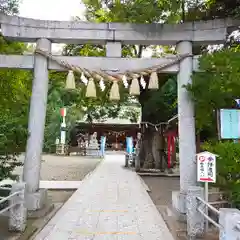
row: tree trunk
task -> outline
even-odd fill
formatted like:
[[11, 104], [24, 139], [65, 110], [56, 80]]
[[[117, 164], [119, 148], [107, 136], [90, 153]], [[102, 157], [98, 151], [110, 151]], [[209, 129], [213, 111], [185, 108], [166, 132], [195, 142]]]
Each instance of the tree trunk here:
[[146, 168], [153, 168], [154, 166], [154, 161], [152, 151], [152, 136], [153, 138], [150, 128], [145, 128], [145, 130], [143, 134], [142, 135], [142, 142], [140, 150], [140, 161], [141, 167]]
[[154, 166], [156, 169], [160, 169], [161, 167], [160, 149], [160, 145], [161, 139], [160, 133], [157, 131], [152, 134], [153, 137], [152, 142], [152, 151], [154, 162]]
[[[164, 162], [163, 158], [162, 149], [160, 146], [160, 141], [162, 133], [161, 131], [161, 134], [155, 131], [157, 130], [151, 126], [147, 127], [146, 128], [143, 124], [142, 139], [140, 150], [140, 154], [139, 155], [141, 167], [148, 168], [163, 168]], [[142, 122], [149, 122], [154, 123], [156, 119], [153, 119], [148, 113], [149, 109], [145, 108], [144, 109], [144, 105], [151, 97], [151, 91], [148, 90], [149, 78], [150, 77], [145, 77], [144, 79], [146, 82], [146, 87], [144, 90], [140, 85], [141, 92], [139, 97], [139, 101], [142, 107]], [[166, 82], [162, 81], [160, 87]]]
[[154, 132], [149, 129], [146, 129], [142, 137], [142, 142], [140, 150], [140, 159], [141, 167], [148, 169], [154, 169], [152, 168], [161, 169], [165, 169], [166, 166], [165, 161], [166, 163], [165, 157], [161, 155], [162, 151], [162, 147], [164, 147], [164, 146], [161, 134], [159, 132], [155, 131]]
[[160, 159], [160, 166], [159, 168], [163, 173], [167, 167], [167, 157], [165, 151], [166, 144], [164, 135], [163, 134], [163, 129], [161, 126], [160, 139], [159, 149], [160, 153], [159, 151]]

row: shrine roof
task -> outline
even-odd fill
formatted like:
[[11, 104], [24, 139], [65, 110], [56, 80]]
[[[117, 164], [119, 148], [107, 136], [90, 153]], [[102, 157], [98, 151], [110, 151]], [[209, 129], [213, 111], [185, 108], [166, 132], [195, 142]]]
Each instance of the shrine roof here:
[[110, 118], [103, 120], [99, 121], [95, 120], [92, 122], [91, 123], [86, 121], [77, 121], [76, 123], [76, 127], [84, 129], [95, 128], [111, 130], [123, 130], [134, 129], [139, 128], [139, 123], [135, 122], [131, 122], [130, 120], [126, 119], [115, 119]]

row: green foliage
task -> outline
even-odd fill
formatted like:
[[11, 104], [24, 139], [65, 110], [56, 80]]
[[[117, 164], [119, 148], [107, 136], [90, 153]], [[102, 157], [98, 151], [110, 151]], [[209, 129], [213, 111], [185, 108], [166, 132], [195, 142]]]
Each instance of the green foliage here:
[[210, 19], [210, 17], [218, 18], [235, 17], [239, 17], [240, 15], [240, 2], [237, 0], [227, 0], [229, 1], [223, 0], [207, 0], [205, 4], [206, 8], [207, 15]]
[[24, 121], [24, 118], [20, 119], [17, 113], [15, 114], [8, 112], [9, 113], [4, 112], [3, 115], [1, 112], [0, 123], [0, 181], [9, 178], [14, 179], [17, 177], [13, 173], [14, 168], [22, 165], [17, 158], [19, 154], [25, 150], [26, 140], [27, 134], [26, 121]]
[[16, 14], [18, 13], [19, 1], [20, 0], [1, 0], [0, 5], [0, 11], [5, 13], [8, 14]]
[[218, 155], [217, 160], [217, 186], [228, 193], [231, 200], [235, 207], [236, 207], [240, 208], [240, 144], [227, 141], [228, 142], [206, 143], [205, 143], [203, 147], [208, 151]]
[[142, 108], [142, 112], [144, 121], [148, 121], [157, 123], [166, 121], [176, 114], [177, 108], [177, 84], [176, 77], [165, 76], [161, 78], [162, 86], [157, 90], [151, 90], [146, 92], [143, 100], [141, 100]]
[[138, 0], [131, 0], [127, 1], [115, 0], [104, 1], [98, 0], [84, 0], [83, 2], [87, 9], [86, 17], [88, 21], [107, 22], [120, 22], [143, 23], [150, 23], [162, 21], [168, 21], [171, 19], [175, 19], [179, 16], [175, 13], [178, 11], [180, 2], [175, 0], [171, 1], [167, 0], [150, 0], [146, 1]]
[[141, 115], [141, 110], [140, 106], [124, 106], [126, 107], [122, 107], [122, 111], [120, 113], [119, 111], [118, 117], [121, 119], [129, 119], [130, 121], [135, 123], [139, 121], [140, 113]]
[[28, 106], [30, 94], [29, 87], [30, 83], [29, 78], [31, 76], [28, 72], [13, 70], [0, 70], [0, 88], [1, 86], [0, 105], [1, 112], [0, 119], [0, 180], [13, 177], [12, 172], [16, 166], [18, 166], [21, 164], [17, 161], [17, 157], [20, 153], [25, 151], [25, 148], [27, 136], [27, 128]]
[[194, 73], [192, 77], [192, 85], [186, 85], [187, 89], [190, 93], [196, 107], [196, 118], [198, 130], [202, 130], [207, 127], [208, 128], [215, 125], [216, 118], [214, 112], [214, 110], [222, 108], [230, 108], [236, 104], [234, 99], [239, 98], [240, 94], [240, 64], [239, 66], [240, 58], [240, 53], [234, 50], [230, 49], [224, 49], [224, 50], [216, 52], [213, 54], [204, 54], [200, 59], [200, 68], [201, 72]]
[[[0, 181], [7, 178], [11, 178], [14, 179], [13, 170], [22, 164], [18, 161], [18, 155], [25, 150], [27, 135], [27, 125], [28, 109], [30, 94], [32, 75], [27, 71], [4, 69], [0, 69], [0, 87], [1, 91], [0, 98], [0, 107], [1, 111], [0, 120]], [[1, 36], [0, 37], [0, 54], [22, 54], [26, 48], [25, 44], [8, 41]], [[18, 0], [3, 0], [0, 4], [0, 11], [9, 14], [14, 14], [18, 13]]]

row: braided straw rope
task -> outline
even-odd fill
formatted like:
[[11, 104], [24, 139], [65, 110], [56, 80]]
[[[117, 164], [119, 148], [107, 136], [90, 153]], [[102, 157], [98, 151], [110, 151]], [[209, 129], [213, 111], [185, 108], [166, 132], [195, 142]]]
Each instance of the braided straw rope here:
[[100, 81], [100, 80], [115, 81], [122, 81], [122, 78], [124, 75], [130, 77], [130, 78], [144, 76], [149, 75], [154, 72], [158, 72], [168, 67], [170, 67], [180, 62], [186, 58], [188, 57], [192, 57], [194, 55], [190, 54], [176, 55], [176, 59], [170, 62], [171, 63], [166, 63], [161, 65], [157, 65], [147, 68], [138, 70], [133, 72], [134, 71], [127, 71], [121, 74], [113, 74], [113, 75], [105, 73], [105, 72], [100, 70], [96, 71], [91, 71], [87, 69], [76, 66], [68, 63], [67, 61], [61, 60], [49, 53], [41, 49], [36, 49], [34, 53], [39, 54], [57, 63], [61, 66], [69, 70], [71, 70], [80, 74], [82, 74], [82, 73], [89, 78], [94, 78]]

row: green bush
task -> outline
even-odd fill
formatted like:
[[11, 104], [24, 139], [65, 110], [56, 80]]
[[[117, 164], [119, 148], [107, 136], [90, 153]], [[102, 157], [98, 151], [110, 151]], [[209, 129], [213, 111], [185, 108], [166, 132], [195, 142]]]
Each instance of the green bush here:
[[240, 208], [240, 144], [228, 141], [223, 142], [209, 143], [205, 143], [203, 147], [208, 151], [218, 155], [217, 160], [217, 181], [216, 185], [222, 190], [227, 192], [232, 203], [235, 207]]
[[8, 178], [12, 179], [16, 179], [17, 176], [13, 174], [15, 168], [22, 165], [18, 158], [21, 153], [25, 151], [25, 148], [27, 136], [27, 120], [25, 116], [21, 116], [18, 112], [14, 113], [9, 111], [3, 111], [0, 117], [0, 181]]

